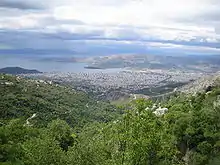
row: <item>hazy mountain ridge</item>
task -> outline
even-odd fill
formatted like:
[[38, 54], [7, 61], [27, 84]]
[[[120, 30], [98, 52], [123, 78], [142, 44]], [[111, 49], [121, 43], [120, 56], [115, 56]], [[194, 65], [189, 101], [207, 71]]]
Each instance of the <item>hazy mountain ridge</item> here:
[[150, 54], [145, 55], [141, 55], [129, 54], [122, 55], [118, 54], [120, 55], [103, 56], [91, 58], [83, 59], [88, 62], [90, 67], [111, 68], [124, 68], [128, 67], [129, 68], [150, 69], [161, 69], [165, 70], [168, 69], [172, 69], [195, 71], [214, 72], [219, 70], [220, 61], [220, 57], [218, 56], [213, 55], [207, 56], [200, 56], [198, 60], [198, 56], [193, 55], [189, 56], [159, 55], [148, 55]]

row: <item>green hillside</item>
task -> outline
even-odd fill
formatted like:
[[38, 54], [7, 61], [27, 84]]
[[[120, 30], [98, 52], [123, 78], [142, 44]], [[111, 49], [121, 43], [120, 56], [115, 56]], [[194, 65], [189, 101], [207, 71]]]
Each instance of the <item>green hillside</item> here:
[[34, 114], [37, 116], [30, 121], [36, 126], [44, 126], [53, 120], [58, 119], [58, 118], [64, 120], [73, 127], [76, 126], [82, 126], [86, 124], [94, 121], [101, 122], [107, 122], [114, 119], [118, 116], [118, 110], [114, 107], [106, 103], [102, 102], [98, 102], [92, 99], [87, 95], [83, 93], [74, 91], [70, 88], [53, 84], [52, 82], [40, 80], [23, 79], [18, 77], [5, 75], [0, 75], [0, 120], [9, 120], [17, 118], [26, 119], [30, 117]]
[[0, 164], [7, 165], [220, 165], [220, 88], [217, 84], [208, 91], [190, 95], [180, 94], [160, 103], [142, 99], [136, 100], [126, 106], [129, 110], [122, 114], [117, 118], [120, 113], [113, 107], [106, 103], [98, 103], [90, 98], [86, 95], [61, 86], [54, 85], [49, 82], [39, 82], [35, 80], [26, 80], [4, 75], [1, 79], [1, 95], [0, 99], [1, 115], [0, 140]]

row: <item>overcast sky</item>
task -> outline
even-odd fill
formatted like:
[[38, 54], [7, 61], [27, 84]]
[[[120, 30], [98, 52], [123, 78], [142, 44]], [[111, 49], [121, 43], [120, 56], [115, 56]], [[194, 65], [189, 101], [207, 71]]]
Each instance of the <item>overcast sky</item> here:
[[93, 50], [95, 53], [109, 51], [113, 53], [121, 52], [126, 53], [145, 53], [151, 53], [154, 51], [163, 52], [168, 52], [191, 54], [220, 54], [220, 0], [0, 0], [0, 54], [12, 49], [22, 49], [49, 50], [63, 50], [67, 54], [72, 51], [74, 52], [87, 53]]

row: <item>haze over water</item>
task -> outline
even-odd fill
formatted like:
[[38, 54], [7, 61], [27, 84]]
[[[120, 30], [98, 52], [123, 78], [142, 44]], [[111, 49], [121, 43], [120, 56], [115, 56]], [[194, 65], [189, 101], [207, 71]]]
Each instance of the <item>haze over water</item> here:
[[7, 58], [1, 59], [0, 57], [0, 68], [9, 67], [21, 67], [27, 69], [34, 69], [38, 70], [42, 72], [62, 72], [64, 73], [69, 72], [73, 72], [77, 73], [82, 72], [87, 72], [91, 73], [98, 72], [103, 72], [107, 73], [114, 72], [122, 71], [124, 70], [120, 68], [108, 69], [87, 69], [84, 67], [88, 65], [85, 63], [66, 62], [49, 61], [45, 61], [37, 59], [33, 59], [17, 58]]

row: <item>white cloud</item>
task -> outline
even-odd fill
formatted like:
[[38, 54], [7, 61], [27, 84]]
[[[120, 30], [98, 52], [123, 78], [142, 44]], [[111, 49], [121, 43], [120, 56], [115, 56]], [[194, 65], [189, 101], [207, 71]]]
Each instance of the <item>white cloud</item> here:
[[[26, 5], [27, 0], [17, 0], [17, 5], [20, 1], [23, 6], [30, 6], [35, 9], [34, 4], [43, 6], [47, 9], [36, 11], [18, 10], [14, 4], [9, 4], [14, 8], [12, 9], [9, 5], [7, 10], [6, 8], [0, 10], [1, 21], [0, 19], [0, 28], [7, 29], [35, 29], [44, 32], [51, 32], [55, 33], [64, 32], [83, 34], [99, 33], [104, 38], [117, 38], [137, 40], [161, 40], [184, 41], [188, 42], [194, 40], [198, 42], [203, 42], [220, 43], [220, 32], [219, 28], [220, 23], [219, 12], [220, 0], [46, 0], [28, 0], [28, 4]], [[65, 23], [65, 21], [73, 21], [76, 20], [86, 23], [85, 24]]]
[[29, 13], [31, 14], [26, 14], [15, 17], [3, 17], [0, 21], [0, 28], [17, 29], [36, 28], [37, 28], [41, 26], [40, 21], [48, 17], [48, 14], [39, 14]]

